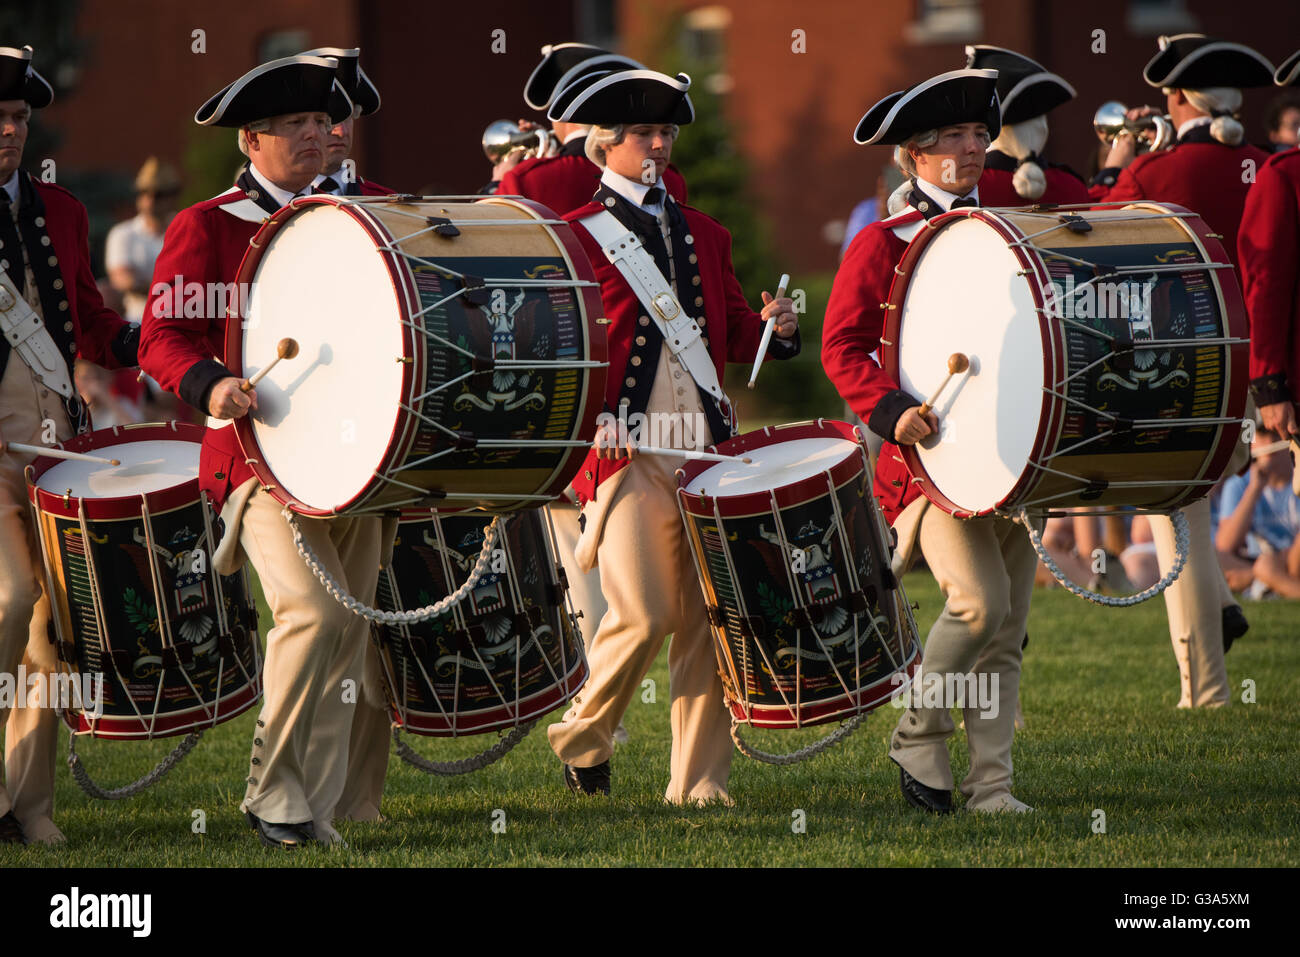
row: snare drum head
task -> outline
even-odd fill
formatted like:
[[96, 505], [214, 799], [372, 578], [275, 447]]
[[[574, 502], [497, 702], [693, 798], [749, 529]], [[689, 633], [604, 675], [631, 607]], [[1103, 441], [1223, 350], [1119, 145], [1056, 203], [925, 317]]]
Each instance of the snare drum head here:
[[59, 461], [37, 477], [35, 483], [37, 488], [55, 495], [69, 494], [73, 497], [99, 499], [133, 496], [161, 491], [193, 480], [198, 476], [200, 447], [198, 443], [180, 440], [126, 441], [96, 449], [93, 454], [120, 460], [121, 466], [75, 460]]
[[960, 351], [972, 360], [972, 373], [953, 377], [934, 407], [942, 426], [940, 441], [929, 440], [916, 448], [929, 482], [961, 511], [982, 512], [993, 508], [1009, 496], [1029, 463], [1043, 418], [1044, 342], [1030, 281], [1017, 274], [1025, 268], [998, 230], [976, 217], [947, 224], [928, 243], [913, 266], [901, 312], [897, 347], [901, 388], [918, 397], [929, 398], [947, 373], [949, 356]]
[[280, 362], [257, 386], [258, 410], [251, 426], [263, 465], [298, 500], [311, 508], [327, 510], [348, 503], [363, 490], [381, 464], [401, 413], [403, 337], [402, 314], [393, 280], [383, 257], [376, 254], [376, 241], [357, 216], [334, 204], [311, 204], [291, 217], [271, 238], [253, 277], [243, 337], [243, 374], [252, 375], [275, 358], [281, 338], [294, 338], [300, 347], [297, 357]]
[[706, 494], [718, 498], [751, 494], [803, 481], [834, 466], [847, 456], [857, 453], [857, 444], [846, 439], [828, 437], [796, 439], [745, 451], [743, 456], [752, 459], [749, 465], [737, 458], [730, 462], [719, 463], [705, 470], [686, 483], [684, 487], [688, 493], [698, 495]]

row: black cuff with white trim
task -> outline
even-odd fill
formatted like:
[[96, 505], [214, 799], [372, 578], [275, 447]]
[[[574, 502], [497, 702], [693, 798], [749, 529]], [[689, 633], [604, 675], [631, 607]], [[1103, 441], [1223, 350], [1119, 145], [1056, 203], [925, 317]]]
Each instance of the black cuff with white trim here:
[[184, 374], [177, 391], [180, 398], [195, 409], [207, 414], [210, 393], [215, 384], [222, 379], [235, 376], [222, 364], [210, 358], [196, 363]]
[[1093, 178], [1090, 185], [1110, 187], [1114, 186], [1123, 169], [1122, 167], [1107, 167], [1100, 170]]
[[110, 344], [110, 349], [120, 367], [127, 368], [138, 366], [138, 348], [140, 336], [141, 326], [135, 323], [129, 323], [120, 329]]
[[1257, 406], [1270, 405], [1290, 401], [1292, 397], [1286, 379], [1286, 373], [1277, 373], [1254, 378], [1250, 383], [1250, 390]]
[[773, 335], [769, 342], [767, 350], [767, 356], [775, 360], [787, 360], [793, 358], [801, 352], [801, 343], [800, 332], [796, 329], [795, 335], [787, 339]]
[[873, 432], [888, 442], [895, 442], [895, 428], [903, 413], [909, 408], [920, 406], [922, 402], [902, 389], [891, 391], [880, 400], [868, 418], [867, 425]]

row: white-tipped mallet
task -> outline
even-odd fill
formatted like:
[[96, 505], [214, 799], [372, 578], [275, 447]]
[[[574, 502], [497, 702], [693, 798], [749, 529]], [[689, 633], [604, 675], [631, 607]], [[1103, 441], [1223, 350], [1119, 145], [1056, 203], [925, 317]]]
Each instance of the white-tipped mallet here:
[[251, 391], [263, 377], [267, 375], [281, 359], [292, 359], [298, 354], [299, 348], [298, 343], [293, 338], [284, 338], [277, 343], [277, 356], [264, 368], [240, 384], [240, 390], [246, 393]]
[[75, 452], [52, 447], [36, 446], [13, 442], [0, 442], [0, 454], [9, 451], [17, 452], [68, 460], [89, 462], [117, 466], [121, 464], [120, 460], [83, 453]]
[[[751, 390], [755, 388], [756, 378], [765, 356], [775, 327], [776, 315], [774, 314], [767, 320], [756, 355], [750, 377], [747, 386]], [[782, 274], [774, 300], [784, 298], [791, 277], [787, 274]]]
[[953, 353], [948, 360], [948, 374], [930, 397], [920, 407], [919, 412], [923, 416], [930, 412], [951, 379], [955, 375], [963, 373], [970, 367], [970, 359], [963, 353]]

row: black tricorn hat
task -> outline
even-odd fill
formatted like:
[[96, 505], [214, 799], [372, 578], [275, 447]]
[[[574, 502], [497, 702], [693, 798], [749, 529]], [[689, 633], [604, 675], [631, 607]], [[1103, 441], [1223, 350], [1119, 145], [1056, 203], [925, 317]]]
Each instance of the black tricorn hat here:
[[684, 126], [694, 120], [694, 108], [687, 93], [692, 82], [687, 74], [679, 73], [675, 78], [644, 68], [610, 72], [590, 79], [580, 79], [561, 92], [548, 115], [551, 120], [589, 125], [608, 126], [639, 123], [671, 123]]
[[337, 123], [352, 115], [353, 104], [337, 78], [338, 60], [332, 57], [297, 55], [267, 62], [253, 69], [211, 97], [194, 115], [198, 125], [238, 128], [254, 122], [289, 113], [310, 112], [327, 112], [332, 122]]
[[379, 91], [359, 64], [360, 48], [337, 48], [327, 47], [305, 51], [303, 56], [330, 57], [338, 60], [337, 76], [345, 92], [359, 111], [358, 116], [367, 116], [376, 113], [380, 109], [381, 101]]
[[543, 46], [540, 51], [543, 57], [526, 81], [523, 96], [528, 106], [535, 110], [546, 111], [552, 104], [557, 93], [578, 77], [594, 70], [614, 71], [626, 69], [645, 69], [644, 64], [593, 45], [575, 42]]
[[21, 48], [0, 47], [0, 100], [25, 100], [33, 110], [47, 107], [53, 102], [54, 94], [51, 86], [31, 65], [33, 48], [28, 45]]
[[1274, 75], [1274, 82], [1279, 86], [1296, 85], [1300, 80], [1300, 50], [1298, 50], [1281, 63]]
[[984, 122], [991, 138], [996, 138], [1001, 128], [1000, 105], [997, 92], [997, 71], [990, 69], [964, 69], [944, 73], [887, 96], [872, 106], [859, 122], [854, 133], [854, 141], [862, 145], [881, 144], [899, 145], [917, 133], [966, 122]]
[[965, 47], [968, 68], [998, 70], [997, 89], [1001, 106], [1001, 119], [1004, 124], [1016, 124], [1042, 115], [1077, 96], [1075, 89], [1059, 75], [1050, 72], [1037, 62], [1011, 50], [989, 45], [974, 45]]
[[1273, 83], [1274, 68], [1271, 62], [1256, 51], [1244, 45], [1215, 39], [1201, 34], [1182, 34], [1170, 37], [1163, 36], [1158, 39], [1159, 51], [1144, 68], [1144, 80], [1151, 86], [1159, 88], [1204, 89], [1217, 87], [1240, 88], [1268, 86]]

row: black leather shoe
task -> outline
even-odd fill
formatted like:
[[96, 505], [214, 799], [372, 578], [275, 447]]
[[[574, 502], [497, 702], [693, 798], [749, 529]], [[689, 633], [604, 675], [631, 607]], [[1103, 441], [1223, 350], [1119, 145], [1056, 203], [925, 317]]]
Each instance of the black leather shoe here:
[[610, 762], [606, 760], [600, 764], [589, 768], [582, 768], [568, 765], [564, 765], [563, 773], [565, 784], [571, 792], [589, 795], [602, 794], [608, 796], [611, 792], [611, 773]]
[[900, 766], [900, 788], [906, 801], [914, 807], [936, 814], [948, 814], [954, 811], [951, 792], [929, 787], [916, 780]]
[[286, 849], [294, 849], [315, 841], [313, 822], [298, 824], [279, 824], [263, 821], [251, 812], [246, 812], [246, 817], [265, 846]]
[[12, 811], [11, 811], [0, 817], [0, 843], [6, 843], [23, 845], [27, 842], [20, 823]]
[[1229, 651], [1234, 641], [1244, 635], [1249, 630], [1249, 624], [1240, 605], [1232, 604], [1223, 608], [1221, 614], [1224, 654]]

